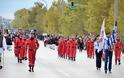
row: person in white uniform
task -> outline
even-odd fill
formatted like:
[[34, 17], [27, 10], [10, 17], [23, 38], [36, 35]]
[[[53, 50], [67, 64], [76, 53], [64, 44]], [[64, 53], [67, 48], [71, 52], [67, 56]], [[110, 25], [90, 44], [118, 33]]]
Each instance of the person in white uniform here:
[[103, 51], [101, 46], [99, 46], [103, 44], [100, 42], [99, 34], [95, 39], [94, 48], [96, 56], [96, 66], [97, 70], [100, 70], [101, 68], [102, 59], [102, 55]]
[[4, 54], [4, 50], [5, 51], [7, 47], [5, 38], [2, 33], [2, 30], [0, 30], [0, 69], [2, 69], [3, 68], [2, 63], [2, 61], [5, 61], [1, 59], [5, 57], [2, 57], [2, 54]]

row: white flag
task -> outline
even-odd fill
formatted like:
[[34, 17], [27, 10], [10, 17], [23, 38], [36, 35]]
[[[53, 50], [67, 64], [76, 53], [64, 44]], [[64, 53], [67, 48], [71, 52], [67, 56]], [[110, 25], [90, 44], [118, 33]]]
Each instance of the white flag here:
[[105, 38], [106, 40], [105, 28], [105, 19], [104, 19], [101, 27], [100, 36], [100, 47], [99, 45], [100, 49], [103, 49], [104, 43]]

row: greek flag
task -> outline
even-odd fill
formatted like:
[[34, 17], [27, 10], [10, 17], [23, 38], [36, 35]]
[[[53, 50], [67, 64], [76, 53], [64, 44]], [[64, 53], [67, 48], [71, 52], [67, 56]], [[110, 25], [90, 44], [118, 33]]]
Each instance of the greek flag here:
[[115, 21], [114, 28], [113, 28], [111, 37], [112, 39], [112, 43], [115, 43], [117, 38], [117, 21]]

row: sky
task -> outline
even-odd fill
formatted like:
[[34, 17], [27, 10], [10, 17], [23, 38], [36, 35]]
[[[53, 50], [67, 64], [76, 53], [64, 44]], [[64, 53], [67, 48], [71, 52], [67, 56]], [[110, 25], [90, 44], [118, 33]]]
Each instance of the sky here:
[[0, 0], [0, 16], [1, 16], [7, 19], [14, 19], [14, 13], [18, 10], [24, 8], [30, 9], [33, 5], [34, 7], [34, 2], [41, 1], [45, 1], [42, 3], [47, 3], [48, 8], [49, 7], [52, 5], [52, 1], [54, 0]]

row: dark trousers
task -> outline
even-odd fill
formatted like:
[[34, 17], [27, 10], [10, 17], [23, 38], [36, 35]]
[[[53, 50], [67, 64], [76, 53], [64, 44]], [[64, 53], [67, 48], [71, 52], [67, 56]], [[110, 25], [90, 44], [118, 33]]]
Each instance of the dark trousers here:
[[105, 58], [105, 68], [104, 66], [105, 71], [109, 70], [110, 72], [112, 68], [112, 60], [113, 52], [108, 50], [107, 48], [105, 51], [104, 60]]
[[98, 53], [96, 49], [95, 51], [96, 55], [96, 66], [97, 68], [101, 68], [101, 62], [102, 58], [101, 60], [102, 56], [102, 50], [99, 52]]

